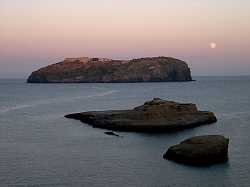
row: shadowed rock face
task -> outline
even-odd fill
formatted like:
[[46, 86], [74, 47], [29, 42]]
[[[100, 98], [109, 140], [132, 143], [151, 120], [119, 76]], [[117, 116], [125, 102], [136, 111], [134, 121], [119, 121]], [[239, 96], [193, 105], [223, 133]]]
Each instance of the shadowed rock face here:
[[176, 59], [168, 57], [160, 57], [144, 58], [136, 59], [128, 61], [120, 60], [116, 60], [101, 58], [94, 58], [83, 57], [79, 58], [68, 58], [61, 62], [54, 64], [48, 66], [40, 69], [32, 73], [29, 77], [27, 81], [29, 83], [72, 83], [109, 82], [149, 82], [172, 81], [191, 81], [192, 79], [190, 70], [186, 62]]
[[208, 135], [204, 136], [199, 136], [188, 139], [184, 141], [177, 145], [170, 147], [163, 157], [166, 159], [172, 160], [181, 163], [192, 165], [212, 165], [212, 164], [224, 162], [228, 160], [228, 149], [229, 139], [222, 137], [224, 136], [216, 135]]
[[197, 126], [205, 124], [209, 124], [217, 121], [216, 117], [212, 112], [198, 111], [198, 110], [195, 104], [184, 104], [168, 101], [163, 100], [156, 98], [151, 101], [146, 102], [144, 105], [135, 108], [131, 110], [122, 110], [102, 111], [98, 111], [78, 113], [66, 115], [65, 117], [79, 120], [83, 122], [91, 125], [94, 127], [120, 131], [152, 132], [163, 132], [176, 130], [180, 130]]

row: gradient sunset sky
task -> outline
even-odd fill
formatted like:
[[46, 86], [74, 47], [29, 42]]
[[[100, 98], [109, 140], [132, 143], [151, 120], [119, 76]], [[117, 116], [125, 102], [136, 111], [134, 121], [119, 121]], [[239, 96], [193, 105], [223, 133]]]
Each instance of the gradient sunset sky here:
[[105, 57], [119, 59], [126, 59], [151, 56], [172, 56], [188, 62], [194, 75], [250, 75], [250, 0], [146, 0], [0, 0], [0, 78], [26, 78], [31, 71], [46, 65], [60, 61], [67, 57], [78, 57], [82, 56], [97, 57]]

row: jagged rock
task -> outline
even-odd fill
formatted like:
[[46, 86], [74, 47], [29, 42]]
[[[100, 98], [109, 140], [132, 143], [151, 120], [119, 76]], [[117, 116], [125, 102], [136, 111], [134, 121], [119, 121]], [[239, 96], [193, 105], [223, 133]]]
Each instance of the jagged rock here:
[[191, 81], [192, 79], [190, 70], [186, 62], [176, 59], [169, 57], [160, 57], [144, 58], [129, 60], [128, 61], [122, 60], [115, 60], [103, 58], [94, 58], [83, 57], [79, 58], [67, 58], [63, 61], [55, 64], [50, 65], [33, 72], [26, 81], [29, 83], [77, 83], [104, 82], [149, 82], [172, 81]]
[[118, 131], [126, 131], [149, 132], [162, 132], [167, 131], [180, 130], [197, 126], [205, 124], [209, 124], [217, 121], [216, 117], [212, 112], [204, 111], [199, 111], [195, 104], [184, 104], [178, 103], [171, 101], [167, 101], [157, 98], [156, 98], [151, 101], [146, 102], [144, 105], [136, 107], [131, 110], [121, 110], [101, 111], [97, 111], [78, 113], [66, 115], [65, 117], [79, 120], [85, 123], [92, 125], [93, 127], [97, 127], [107, 129]]
[[184, 141], [177, 145], [170, 147], [163, 157], [166, 159], [172, 160], [176, 162], [192, 165], [212, 165], [212, 164], [224, 162], [228, 160], [228, 149], [229, 139], [219, 135], [208, 135], [204, 136], [199, 136], [193, 137]]

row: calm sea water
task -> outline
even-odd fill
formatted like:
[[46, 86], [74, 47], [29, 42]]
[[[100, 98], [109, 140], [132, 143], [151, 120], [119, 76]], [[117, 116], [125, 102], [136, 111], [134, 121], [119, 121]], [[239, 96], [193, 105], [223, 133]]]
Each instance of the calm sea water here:
[[[195, 77], [197, 81], [182, 83], [153, 83], [109, 84], [26, 84], [24, 80], [0, 80], [0, 186], [177, 186], [249, 186], [250, 180], [250, 77]], [[93, 128], [81, 122], [64, 118], [65, 114], [76, 112], [92, 110], [121, 109], [127, 109], [141, 104], [154, 97], [159, 97], [165, 99], [183, 102], [192, 102], [197, 104], [201, 110], [210, 110], [216, 113], [218, 119], [217, 123], [183, 131], [177, 133], [165, 134], [120, 133], [124, 138], [120, 138], [104, 135], [105, 130]], [[161, 157], [168, 147], [192, 136], [206, 134], [221, 134], [230, 138], [229, 155], [229, 162], [209, 167], [198, 167], [186, 166], [165, 160]]]

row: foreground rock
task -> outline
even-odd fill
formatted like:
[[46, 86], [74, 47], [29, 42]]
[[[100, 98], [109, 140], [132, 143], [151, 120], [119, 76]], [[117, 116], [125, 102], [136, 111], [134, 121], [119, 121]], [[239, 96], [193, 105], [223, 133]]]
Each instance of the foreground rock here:
[[180, 130], [197, 126], [212, 123], [217, 121], [216, 117], [212, 112], [204, 111], [198, 111], [198, 110], [195, 104], [184, 104], [168, 101], [163, 100], [156, 98], [151, 101], [147, 102], [143, 105], [135, 108], [131, 110], [122, 110], [100, 111], [87, 112], [71, 114], [64, 116], [68, 118], [76, 119], [96, 127], [118, 131], [126, 131], [149, 132], [162, 132], [176, 130]]
[[184, 141], [177, 145], [170, 147], [163, 157], [166, 159], [172, 160], [181, 163], [193, 165], [212, 165], [212, 164], [224, 162], [228, 160], [228, 149], [229, 139], [219, 135], [208, 135], [204, 136], [201, 136], [193, 137]]
[[186, 62], [176, 59], [168, 57], [160, 57], [144, 58], [129, 60], [128, 61], [122, 60], [116, 60], [101, 58], [94, 58], [83, 57], [79, 58], [68, 58], [61, 62], [54, 64], [48, 66], [40, 69], [32, 73], [29, 77], [27, 81], [29, 83], [82, 83], [111, 82], [149, 82], [172, 81], [191, 81], [192, 79], [190, 70]]

